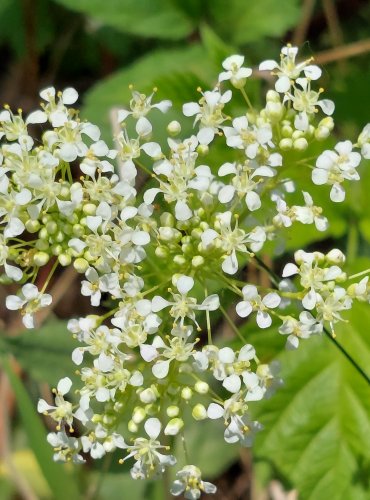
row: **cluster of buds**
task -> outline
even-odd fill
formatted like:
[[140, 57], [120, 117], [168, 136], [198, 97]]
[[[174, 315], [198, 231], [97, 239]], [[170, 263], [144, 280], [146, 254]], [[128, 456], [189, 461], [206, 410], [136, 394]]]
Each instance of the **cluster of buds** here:
[[[327, 324], [331, 331], [354, 300], [369, 301], [368, 276], [352, 284], [342, 268], [346, 258], [337, 248], [326, 254], [296, 251], [294, 263], [287, 264], [275, 289], [235, 279], [246, 264], [255, 261], [267, 241], [284, 241], [286, 230], [297, 223], [314, 225], [318, 231], [326, 231], [329, 222], [308, 191], [303, 191], [304, 206], [288, 203], [300, 180], [287, 177], [293, 150], [299, 169], [310, 167], [313, 183], [331, 185], [330, 199], [338, 203], [345, 198], [342, 184], [360, 179], [356, 169], [370, 151], [369, 124], [365, 127], [356, 144], [347, 141], [339, 142], [333, 151], [322, 148], [314, 166], [302, 156], [314, 141], [324, 141], [332, 133], [334, 102], [321, 98], [323, 90], [311, 88], [322, 72], [310, 61], [296, 62], [297, 47], [283, 47], [280, 62], [264, 61], [259, 67], [277, 76], [275, 90], [268, 90], [264, 107], [258, 111], [251, 103], [246, 90], [252, 70], [244, 66], [244, 56], [235, 55], [225, 59], [216, 88], [201, 93], [200, 101], [183, 104], [184, 116], [194, 116], [195, 134], [180, 140], [181, 124], [169, 122], [167, 143], [152, 142], [151, 113], [166, 112], [172, 104], [168, 100], [153, 104], [154, 93], [149, 96], [134, 91], [129, 108], [120, 110], [114, 151], [102, 140], [97, 126], [80, 120], [77, 109], [70, 107], [79, 97], [73, 88], [58, 92], [51, 88], [41, 91], [42, 107], [25, 118], [6, 108], [0, 114], [0, 263], [4, 268], [2, 283], [16, 281], [23, 285], [20, 294], [8, 296], [6, 303], [10, 310], [21, 309], [25, 326], [34, 327], [34, 314], [53, 300], [46, 291], [57, 266], [73, 266], [82, 275], [81, 294], [89, 299], [98, 314], [70, 320], [68, 328], [80, 344], [71, 355], [81, 381], [73, 396], [67, 396], [73, 383], [66, 377], [58, 383], [54, 407], [41, 399], [37, 408], [56, 422], [56, 432], [47, 436], [58, 461], [83, 462], [88, 454], [95, 460], [119, 448], [124, 452], [121, 462], [133, 459], [131, 474], [134, 479], [157, 478], [176, 463], [175, 440], [185, 443], [189, 425], [221, 418], [225, 424], [224, 441], [249, 447], [262, 425], [253, 419], [251, 408], [281, 385], [276, 364], [261, 362], [252, 344], [244, 342], [236, 350], [222, 344], [215, 327], [220, 314], [228, 315], [220, 301], [220, 289], [226, 289], [235, 296], [234, 307], [239, 318], [255, 318], [259, 329], [276, 324], [276, 330], [288, 336], [287, 347], [297, 348], [300, 340], [322, 332]], [[177, 475], [170, 492], [196, 500], [202, 492], [215, 493], [215, 486], [202, 480], [200, 469], [189, 462]], [[151, 182], [139, 203], [135, 185], [138, 167], [151, 174]], [[213, 142], [224, 148], [229, 160], [220, 164], [214, 159], [204, 164]], [[240, 92], [247, 104], [243, 115], [233, 113], [233, 95]], [[50, 272], [40, 292], [34, 283], [39, 269], [48, 264]], [[285, 314], [284, 309], [291, 300], [298, 302], [297, 317]], [[28, 131], [35, 123], [44, 129], [37, 143]], [[102, 313], [102, 297], [109, 298], [109, 313]], [[288, 278], [299, 275], [301, 291]]]

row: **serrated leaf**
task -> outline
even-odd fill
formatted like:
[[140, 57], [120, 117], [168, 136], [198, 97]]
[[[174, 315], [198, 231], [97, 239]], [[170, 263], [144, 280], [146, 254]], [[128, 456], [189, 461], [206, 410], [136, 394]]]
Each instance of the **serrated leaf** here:
[[256, 1], [234, 0], [230, 0], [226, 2], [222, 0], [214, 0], [209, 3], [209, 13], [212, 20], [212, 24], [223, 39], [238, 45], [261, 39], [266, 36], [272, 37], [282, 35], [298, 21], [300, 13], [299, 3], [298, 0], [262, 0]]
[[[354, 500], [366, 498], [366, 484], [370, 463], [370, 390], [368, 385], [343, 355], [325, 338], [315, 338], [302, 343], [297, 351], [292, 352], [284, 351], [278, 357], [282, 367], [282, 374], [285, 384], [271, 399], [255, 406], [255, 415], [265, 426], [265, 430], [259, 435], [254, 449], [257, 457], [271, 461], [293, 484], [298, 489], [301, 500]], [[337, 339], [364, 369], [368, 369], [370, 358], [370, 340], [365, 330], [370, 321], [370, 311], [367, 305], [357, 304], [345, 317], [350, 321], [337, 326]]]
[[12, 353], [24, 370], [30, 374], [35, 380], [47, 382], [54, 387], [60, 378], [67, 376], [73, 377], [75, 367], [72, 362], [71, 357], [72, 350], [79, 344], [72, 337], [71, 333], [67, 329], [67, 323], [64, 321], [52, 320], [39, 329], [33, 330], [27, 330], [15, 337], [3, 337], [0, 346], [0, 350]]
[[106, 0], [103, 2], [100, 0], [53, 0], [73, 10], [83, 13], [105, 24], [124, 32], [149, 38], [154, 37], [162, 39], [179, 40], [189, 35], [192, 31], [194, 27], [192, 21], [183, 11], [179, 9], [169, 0]]

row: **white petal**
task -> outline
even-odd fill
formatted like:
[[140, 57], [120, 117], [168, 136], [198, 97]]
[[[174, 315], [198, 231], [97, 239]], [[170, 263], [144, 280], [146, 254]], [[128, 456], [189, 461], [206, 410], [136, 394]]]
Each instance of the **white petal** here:
[[315, 80], [319, 79], [322, 73], [321, 69], [318, 66], [314, 65], [309, 65], [304, 68], [304, 72], [306, 77], [312, 79], [310, 80]]
[[77, 91], [73, 88], [67, 88], [63, 91], [62, 96], [62, 102], [65, 104], [69, 105], [74, 104], [77, 100], [78, 99], [78, 95]]
[[280, 296], [276, 293], [274, 292], [270, 292], [272, 293], [269, 293], [264, 297], [262, 301], [264, 305], [265, 305], [269, 308], [276, 308], [280, 304], [281, 300]]
[[315, 168], [312, 172], [312, 180], [314, 184], [318, 185], [322, 185], [326, 183], [328, 179], [328, 171], [321, 168]]
[[159, 144], [155, 142], [149, 142], [142, 145], [141, 148], [147, 155], [153, 158], [159, 157], [161, 154], [161, 148]]
[[144, 197], [143, 197], [145, 205], [146, 204], [151, 204], [154, 200], [156, 196], [161, 190], [157, 188], [150, 188], [144, 193]]
[[195, 115], [195, 114], [200, 112], [200, 108], [199, 104], [194, 102], [190, 102], [183, 105], [183, 113], [184, 115], [189, 117]]
[[140, 117], [136, 125], [136, 132], [137, 132], [139, 136], [143, 137], [148, 135], [151, 134], [152, 130], [152, 126], [148, 119], [145, 117]]
[[183, 275], [176, 281], [176, 286], [178, 290], [181, 294], [185, 295], [192, 289], [194, 285], [194, 281], [192, 277], [188, 277], [188, 276]]
[[302, 305], [307, 309], [310, 310], [314, 309], [317, 300], [315, 291], [311, 289], [305, 296], [302, 301]]
[[324, 99], [322, 100], [317, 102], [317, 104], [322, 110], [326, 115], [332, 115], [335, 109], [335, 105], [334, 102], [328, 99]]
[[221, 203], [226, 203], [230, 202], [233, 198], [235, 193], [235, 188], [232, 186], [228, 185], [223, 187], [222, 187], [218, 194], [218, 198]]
[[152, 368], [152, 372], [155, 377], [159, 379], [161, 379], [165, 378], [168, 374], [170, 363], [169, 359], [165, 361], [161, 361], [154, 364]]
[[180, 221], [184, 221], [189, 220], [192, 216], [193, 214], [186, 202], [182, 201], [178, 201], [175, 206], [175, 215], [176, 219]]
[[297, 266], [296, 265], [292, 263], [289, 263], [285, 265], [285, 266], [282, 273], [282, 277], [289, 277], [295, 274], [298, 274], [299, 270]]
[[215, 134], [214, 129], [210, 127], [205, 127], [200, 129], [197, 135], [198, 140], [200, 144], [205, 145], [207, 145], [211, 143], [214, 138]]
[[341, 185], [336, 183], [336, 184], [333, 185], [331, 190], [330, 193], [330, 199], [334, 202], [342, 202], [345, 198], [345, 191]]
[[232, 275], [236, 273], [238, 269], [238, 262], [237, 260], [235, 251], [233, 251], [232, 254], [225, 259], [222, 264], [222, 270], [227, 274], [228, 274]]
[[201, 238], [202, 244], [206, 247], [211, 243], [212, 243], [214, 239], [218, 237], [219, 235], [215, 230], [211, 229], [207, 229], [202, 233]]
[[253, 308], [252, 307], [250, 303], [245, 301], [240, 301], [236, 306], [236, 311], [239, 316], [244, 318], [245, 317], [246, 317], [251, 313]]
[[268, 70], [272, 70], [277, 68], [278, 67], [278, 63], [276, 61], [272, 60], [266, 60], [262, 62], [261, 62], [259, 66], [259, 70], [261, 71]]
[[199, 307], [199, 310], [203, 310], [214, 311], [218, 309], [220, 305], [220, 303], [219, 298], [217, 294], [215, 294], [207, 297], [202, 303]]
[[38, 110], [31, 113], [28, 116], [26, 120], [26, 124], [37, 124], [44, 123], [47, 121], [47, 117], [46, 113], [40, 110]]
[[233, 350], [229, 347], [224, 347], [219, 350], [218, 357], [222, 364], [223, 363], [227, 364], [229, 363], [233, 363], [235, 359], [235, 354]]
[[76, 365], [80, 365], [82, 363], [84, 355], [84, 350], [78, 347], [72, 351], [72, 360]]
[[291, 85], [290, 83], [290, 79], [285, 75], [283, 75], [276, 81], [275, 86], [276, 91], [280, 93], [284, 93], [288, 91], [289, 90]]
[[246, 198], [246, 204], [250, 211], [254, 211], [260, 208], [261, 206], [261, 201], [259, 195], [253, 191], [251, 191], [247, 193]]
[[153, 312], [157, 312], [163, 309], [169, 305], [169, 302], [160, 296], [154, 296], [152, 300], [152, 310]]
[[241, 380], [239, 376], [235, 374], [232, 374], [224, 379], [223, 384], [222, 384], [229, 392], [234, 393], [238, 392], [240, 390], [241, 386]]
[[60, 394], [64, 395], [70, 391], [72, 384], [72, 382], [70, 378], [69, 377], [65, 377], [60, 380], [57, 386], [57, 390]]
[[239, 353], [238, 357], [238, 361], [248, 361], [252, 359], [256, 356], [256, 352], [254, 348], [251, 344], [245, 344], [247, 345], [243, 346]]
[[160, 433], [161, 429], [161, 424], [158, 418], [150, 418], [145, 422], [144, 427], [146, 432], [150, 438], [155, 439], [157, 438]]
[[37, 410], [39, 413], [43, 413], [49, 410], [54, 410], [52, 409], [56, 408], [48, 404], [45, 400], [41, 399], [38, 401]]
[[154, 346], [147, 344], [141, 344], [140, 347], [140, 353], [142, 357], [145, 361], [150, 362], [154, 360], [158, 355], [158, 351], [157, 350]]
[[211, 403], [208, 408], [207, 413], [208, 418], [213, 419], [218, 419], [224, 416], [224, 408], [220, 405], [215, 403]]
[[141, 299], [136, 302], [135, 305], [136, 310], [140, 315], [145, 317], [146, 316], [150, 313], [152, 308], [151, 301], [147, 299]]
[[259, 327], [262, 328], [267, 328], [272, 324], [272, 320], [270, 316], [267, 312], [263, 311], [258, 311], [256, 320]]
[[236, 171], [237, 171], [234, 163], [225, 163], [219, 168], [218, 173], [219, 176], [223, 176], [234, 173], [235, 175]]
[[134, 244], [137, 245], [142, 246], [147, 245], [150, 241], [150, 234], [145, 231], [138, 231], [134, 232], [131, 239]]

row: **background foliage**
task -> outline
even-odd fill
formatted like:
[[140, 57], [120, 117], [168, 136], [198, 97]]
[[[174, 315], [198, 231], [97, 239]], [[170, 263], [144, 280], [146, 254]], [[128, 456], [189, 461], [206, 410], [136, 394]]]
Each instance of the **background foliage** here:
[[[336, 105], [335, 117], [339, 137], [354, 136], [369, 120], [370, 48], [369, 32], [370, 6], [368, 0], [257, 0], [69, 0], [1, 0], [0, 5], [0, 51], [3, 67], [0, 79], [1, 101], [28, 111], [38, 102], [38, 89], [49, 84], [62, 88], [73, 84], [82, 95], [82, 115], [101, 126], [105, 140], [111, 140], [110, 108], [129, 102], [129, 83], [145, 93], [158, 86], [158, 98], [170, 98], [175, 105], [168, 115], [156, 115], [154, 129], [164, 129], [166, 122], [181, 117], [181, 103], [196, 99], [196, 87], [212, 88], [222, 60], [232, 53], [245, 53], [247, 65], [255, 66], [261, 59], [276, 58], [282, 43], [289, 41], [301, 45], [305, 56], [317, 55], [317, 61], [324, 64], [324, 83]], [[370, 452], [369, 389], [326, 337], [303, 342], [297, 353], [284, 351], [284, 341], [272, 326], [267, 332], [255, 331], [247, 324], [241, 327], [243, 335], [269, 360], [277, 357], [281, 363], [285, 384], [273, 398], [259, 405], [257, 416], [265, 426], [250, 454], [224, 443], [214, 428], [197, 424], [190, 439], [194, 444], [192, 459], [219, 488], [219, 498], [275, 498], [276, 478], [285, 490], [296, 489], [302, 500], [365, 500], [369, 493]], [[68, 289], [68, 295], [56, 306], [55, 313], [37, 332], [20, 332], [15, 319], [4, 310], [4, 298], [11, 288], [1, 291], [2, 334], [0, 340], [1, 366], [9, 378], [11, 389], [3, 373], [0, 385], [0, 500], [19, 498], [122, 498], [122, 490], [129, 499], [163, 498], [161, 485], [131, 481], [127, 470], [114, 461], [75, 469], [52, 464], [52, 453], [44, 438], [46, 430], [35, 410], [38, 395], [54, 385], [61, 376], [74, 376], [70, 355], [74, 345], [66, 330], [66, 319], [89, 311], [88, 302], [73, 299], [78, 295], [78, 282], [68, 288], [62, 282], [58, 290]], [[289, 236], [288, 251], [301, 247], [325, 250], [337, 246], [348, 253], [348, 272], [370, 267], [370, 217], [368, 197], [370, 190], [370, 170], [367, 164], [361, 173], [362, 181], [353, 187], [344, 204], [333, 206], [323, 188], [310, 185], [310, 190], [319, 201], [331, 223], [329, 230], [322, 235], [303, 227]], [[370, 340], [365, 326], [370, 324], [370, 310], [359, 304], [337, 331], [338, 339], [364, 368], [370, 365]], [[251, 95], [255, 102], [270, 83], [258, 77], [251, 82]], [[221, 150], [208, 160], [218, 165], [225, 161]], [[279, 268], [288, 257], [281, 255], [275, 265]], [[229, 342], [226, 335], [220, 342]]]

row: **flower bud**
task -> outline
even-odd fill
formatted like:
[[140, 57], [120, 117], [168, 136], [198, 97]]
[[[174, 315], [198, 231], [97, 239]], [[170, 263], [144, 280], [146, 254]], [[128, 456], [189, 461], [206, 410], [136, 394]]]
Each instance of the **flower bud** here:
[[177, 265], [182, 266], [186, 264], [186, 259], [181, 255], [178, 255], [174, 256], [173, 260]]
[[30, 220], [29, 218], [25, 224], [26, 230], [30, 233], [34, 233], [40, 230], [40, 224], [38, 220]]
[[138, 431], [138, 427], [137, 424], [135, 424], [131, 419], [128, 423], [128, 428], [129, 432], [134, 433], [136, 433]]
[[192, 398], [193, 394], [193, 392], [190, 387], [184, 387], [181, 391], [181, 396], [184, 400], [188, 401]]
[[281, 129], [282, 136], [286, 138], [288, 138], [292, 137], [293, 132], [293, 128], [289, 125], [284, 125]]
[[209, 150], [209, 149], [208, 145], [203, 144], [199, 144], [196, 150], [197, 152], [200, 156], [204, 156], [208, 154]]
[[165, 259], [168, 257], [169, 253], [167, 247], [161, 246], [157, 246], [155, 250], [155, 254], [158, 258]]
[[198, 405], [195, 405], [192, 411], [192, 415], [195, 420], [204, 420], [206, 417], [207, 419], [207, 411], [204, 405], [200, 404], [196, 404]]
[[203, 266], [205, 261], [203, 257], [199, 255], [195, 256], [194, 256], [192, 260], [192, 266], [196, 268]]
[[71, 263], [72, 259], [70, 255], [66, 253], [63, 253], [59, 255], [58, 258], [59, 263], [64, 267], [69, 266]]
[[184, 421], [180, 418], [172, 418], [168, 423], [164, 430], [164, 434], [173, 436], [178, 434], [179, 430], [180, 431], [184, 425]]
[[83, 236], [85, 232], [85, 228], [80, 224], [74, 224], [72, 227], [72, 231], [74, 236], [79, 237]]
[[180, 410], [178, 406], [172, 405], [173, 406], [169, 406], [166, 411], [167, 415], [171, 418], [178, 416]]
[[169, 227], [174, 227], [175, 223], [175, 219], [173, 215], [172, 214], [168, 212], [165, 212], [161, 214], [160, 218], [160, 222], [162, 226]]
[[54, 244], [56, 245], [52, 245], [51, 250], [52, 254], [56, 256], [60, 255], [63, 251], [63, 249], [62, 245], [58, 244]]
[[85, 273], [89, 266], [89, 263], [83, 258], [78, 258], [74, 261], [73, 265], [76, 271], [81, 274], [84, 273]]
[[40, 251], [35, 254], [33, 258], [33, 261], [35, 265], [40, 267], [43, 266], [47, 264], [50, 258], [49, 254], [48, 254], [45, 252]]
[[132, 421], [136, 424], [138, 424], [142, 422], [146, 417], [146, 413], [144, 409], [145, 408], [137, 407], [134, 410], [132, 417]]
[[152, 403], [156, 401], [157, 397], [153, 389], [152, 388], [148, 388], [139, 393], [139, 397], [140, 401], [146, 404]]
[[345, 256], [341, 250], [337, 249], [333, 249], [326, 254], [326, 259], [329, 263], [334, 264], [342, 264], [344, 263], [346, 259]]
[[49, 235], [55, 234], [58, 230], [58, 226], [56, 222], [53, 220], [52, 220], [48, 222], [45, 227]]
[[330, 136], [330, 130], [326, 127], [318, 127], [315, 131], [315, 138], [318, 140], [323, 140]]
[[272, 102], [280, 102], [280, 97], [279, 93], [274, 90], [270, 89], [269, 91], [268, 89], [266, 96], [266, 100]]
[[279, 148], [283, 150], [284, 151], [289, 150], [293, 147], [293, 143], [292, 139], [288, 138], [283, 138], [285, 139], [280, 140], [279, 144]]
[[167, 125], [167, 133], [168, 131], [169, 135], [174, 136], [178, 135], [181, 131], [181, 125], [178, 121], [174, 120]]
[[95, 215], [96, 211], [97, 208], [95, 204], [91, 203], [85, 203], [82, 209], [84, 214], [87, 215]]
[[194, 388], [197, 393], [202, 394], [207, 394], [209, 387], [208, 383], [207, 383], [203, 381], [197, 381], [195, 384]]
[[293, 144], [293, 148], [298, 151], [303, 151], [307, 149], [308, 145], [306, 138], [302, 137], [297, 139], [296, 139]]

